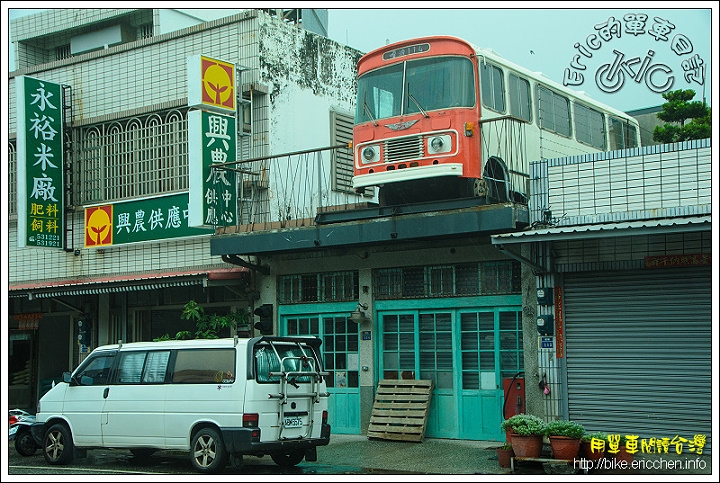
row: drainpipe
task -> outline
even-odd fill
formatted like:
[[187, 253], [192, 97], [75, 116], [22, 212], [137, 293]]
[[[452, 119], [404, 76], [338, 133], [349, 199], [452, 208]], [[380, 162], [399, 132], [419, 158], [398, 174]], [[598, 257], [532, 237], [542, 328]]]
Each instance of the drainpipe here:
[[270, 271], [270, 267], [266, 265], [253, 264], [242, 258], [236, 255], [232, 254], [226, 254], [221, 256], [224, 262], [244, 267], [253, 270], [258, 271], [265, 275], [269, 275]]

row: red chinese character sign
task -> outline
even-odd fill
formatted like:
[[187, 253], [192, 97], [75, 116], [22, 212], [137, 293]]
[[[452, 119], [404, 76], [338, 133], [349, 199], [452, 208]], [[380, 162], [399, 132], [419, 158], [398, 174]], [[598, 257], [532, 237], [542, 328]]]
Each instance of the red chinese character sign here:
[[18, 247], [32, 246], [37, 247], [64, 248], [64, 175], [63, 120], [62, 85], [26, 76], [16, 78], [17, 106], [17, 162], [18, 184], [17, 192], [18, 220]]
[[189, 209], [189, 226], [194, 227], [204, 226], [209, 227], [228, 226], [236, 224], [236, 211], [237, 195], [235, 170], [219, 169], [218, 165], [236, 160], [236, 117], [201, 111], [189, 111], [188, 116], [188, 128], [190, 192]]

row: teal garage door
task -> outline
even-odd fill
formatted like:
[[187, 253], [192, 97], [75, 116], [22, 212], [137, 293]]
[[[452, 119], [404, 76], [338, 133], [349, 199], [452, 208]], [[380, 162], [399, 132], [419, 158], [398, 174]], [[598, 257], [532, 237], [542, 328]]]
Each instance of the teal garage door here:
[[426, 432], [427, 437], [476, 440], [500, 440], [505, 438], [500, 430], [503, 403], [502, 376], [512, 376], [523, 369], [521, 307], [491, 307], [475, 308], [469, 307], [460, 309], [426, 309], [377, 311], [380, 323], [379, 358], [379, 379], [429, 379], [434, 381], [434, 389]]

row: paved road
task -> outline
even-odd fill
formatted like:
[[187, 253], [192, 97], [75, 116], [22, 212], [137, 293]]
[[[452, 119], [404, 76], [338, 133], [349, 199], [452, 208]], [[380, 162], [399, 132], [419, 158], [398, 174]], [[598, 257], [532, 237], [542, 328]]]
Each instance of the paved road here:
[[[87, 458], [76, 458], [71, 465], [53, 466], [46, 463], [40, 451], [30, 457], [21, 457], [11, 445], [8, 449], [8, 475], [146, 475], [150, 477], [169, 477], [176, 481], [178, 475], [192, 475], [196, 480], [199, 474], [192, 468], [187, 454], [181, 452], [159, 451], [147, 460], [139, 460], [131, 455], [129, 451], [100, 449], [87, 451]], [[282, 468], [275, 464], [270, 457], [244, 457], [242, 467], [227, 466], [219, 475], [347, 475], [373, 474], [397, 474], [398, 472], [342, 465], [303, 462], [293, 468]], [[400, 472], [404, 474], [410, 474], [413, 472]], [[16, 477], [12, 480], [19, 481]]]

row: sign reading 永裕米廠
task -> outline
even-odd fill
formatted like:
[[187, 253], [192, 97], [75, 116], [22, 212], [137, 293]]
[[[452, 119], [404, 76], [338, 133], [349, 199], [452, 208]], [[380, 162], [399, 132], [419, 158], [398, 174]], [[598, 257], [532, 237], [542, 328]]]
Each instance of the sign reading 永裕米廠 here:
[[85, 248], [104, 248], [116, 245], [124, 244], [212, 234], [214, 230], [199, 228], [193, 228], [188, 225], [188, 193], [175, 194], [94, 206], [85, 208]]
[[64, 204], [64, 166], [62, 85], [26, 76], [16, 77], [17, 107], [17, 176], [18, 247], [32, 246], [37, 247], [64, 248], [65, 213]]
[[188, 115], [189, 179], [190, 196], [189, 213], [189, 227], [209, 226], [229, 226], [236, 224], [237, 200], [236, 174], [234, 170], [223, 169], [217, 165], [236, 160], [237, 140], [235, 117], [203, 111], [190, 111]]

